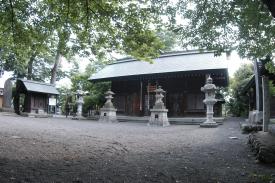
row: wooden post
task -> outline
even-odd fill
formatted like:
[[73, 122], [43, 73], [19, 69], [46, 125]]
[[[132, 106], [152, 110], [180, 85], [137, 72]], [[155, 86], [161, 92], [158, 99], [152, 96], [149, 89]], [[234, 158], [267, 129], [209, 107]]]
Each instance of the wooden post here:
[[150, 94], [149, 89], [150, 85], [150, 81], [148, 79], [147, 90], [147, 110], [145, 110], [145, 114], [148, 115], [149, 115], [150, 105]]
[[261, 82], [259, 72], [258, 63], [257, 65], [257, 60], [255, 60], [254, 63], [254, 68], [255, 80], [256, 96], [256, 110], [261, 111], [262, 111], [263, 107], [262, 103], [264, 102], [262, 102], [263, 96], [262, 98]]
[[267, 76], [262, 76], [262, 86], [263, 92], [262, 90], [263, 96], [263, 130], [264, 132], [268, 132], [268, 127], [270, 119], [270, 101], [269, 86], [269, 82], [268, 82], [269, 80]]
[[143, 84], [141, 80], [140, 82], [140, 111], [142, 111], [142, 100], [143, 102], [142, 96]]

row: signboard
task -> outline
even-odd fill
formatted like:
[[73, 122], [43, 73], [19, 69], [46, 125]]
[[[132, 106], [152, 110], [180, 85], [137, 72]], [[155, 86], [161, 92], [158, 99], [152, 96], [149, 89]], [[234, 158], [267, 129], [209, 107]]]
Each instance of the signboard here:
[[52, 106], [56, 106], [56, 98], [49, 98], [49, 105]]
[[156, 92], [154, 91], [158, 88], [157, 87], [156, 85], [150, 85], [148, 86], [147, 87], [147, 91], [150, 92]]

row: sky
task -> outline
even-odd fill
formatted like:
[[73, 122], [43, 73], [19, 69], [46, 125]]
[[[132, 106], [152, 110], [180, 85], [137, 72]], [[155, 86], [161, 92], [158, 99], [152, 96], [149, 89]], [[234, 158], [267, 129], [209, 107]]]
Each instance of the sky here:
[[233, 77], [233, 75], [242, 64], [247, 64], [252, 63], [250, 64], [254, 63], [250, 60], [245, 59], [241, 59], [237, 53], [238, 52], [233, 51], [230, 56], [229, 60], [227, 60], [227, 65], [230, 78], [231, 77]]

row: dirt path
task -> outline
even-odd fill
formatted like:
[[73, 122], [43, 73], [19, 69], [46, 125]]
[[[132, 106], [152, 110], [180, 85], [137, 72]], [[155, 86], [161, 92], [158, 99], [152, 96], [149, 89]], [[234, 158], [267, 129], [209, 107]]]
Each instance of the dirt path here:
[[[149, 127], [142, 123], [131, 123], [103, 124], [93, 121], [77, 121], [62, 119], [41, 119], [17, 117], [0, 116], [0, 182], [72, 182], [76, 183], [89, 182], [203, 182], [268, 182], [275, 177], [275, 167], [255, 163], [254, 158], [247, 145], [247, 135], [241, 134], [239, 128], [239, 119], [229, 119], [223, 125], [213, 129], [206, 129], [190, 125], [175, 125], [166, 128], [156, 127]], [[229, 139], [234, 136], [239, 139]]]

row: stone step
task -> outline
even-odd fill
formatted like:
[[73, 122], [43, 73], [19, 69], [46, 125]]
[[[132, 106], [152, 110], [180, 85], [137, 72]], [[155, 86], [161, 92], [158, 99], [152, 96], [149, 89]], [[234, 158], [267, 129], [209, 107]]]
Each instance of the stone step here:
[[[185, 117], [181, 118], [168, 118], [168, 119], [171, 124], [182, 125], [198, 125], [202, 123], [207, 119], [203, 118], [198, 118]], [[126, 116], [117, 116], [118, 121], [121, 122], [134, 122], [147, 123], [149, 121], [149, 117], [147, 116], [142, 117]], [[215, 120], [218, 124], [222, 124], [224, 120], [224, 118], [220, 117], [216, 118], [214, 118], [214, 122]]]
[[17, 113], [11, 112], [0, 112], [0, 115], [5, 116], [12, 116], [17, 117], [20, 115], [15, 114]]
[[29, 113], [22, 112], [20, 115], [25, 117], [40, 118], [45, 118], [54, 117], [52, 116], [54, 115], [45, 113], [43, 114]]

